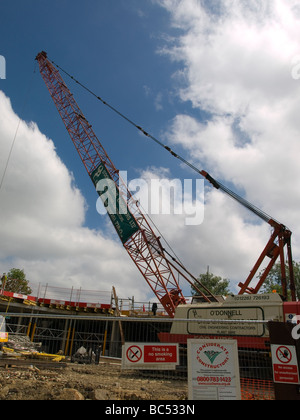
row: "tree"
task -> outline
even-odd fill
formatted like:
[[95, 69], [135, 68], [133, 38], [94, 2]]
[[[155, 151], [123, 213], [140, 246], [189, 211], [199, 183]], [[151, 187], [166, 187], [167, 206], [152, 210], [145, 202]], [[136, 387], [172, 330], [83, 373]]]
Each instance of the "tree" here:
[[4, 286], [3, 281], [2, 282], [1, 287], [5, 287], [5, 290], [10, 292], [23, 294], [28, 295], [32, 294], [32, 290], [29, 285], [29, 281], [26, 278], [26, 274], [25, 276], [24, 270], [14, 268], [9, 271], [7, 275], [7, 279]]
[[[261, 289], [262, 293], [271, 293], [275, 291], [279, 294], [282, 294], [281, 271], [281, 264], [277, 262], [271, 270], [265, 281]], [[296, 294], [299, 299], [300, 296], [300, 263], [294, 262], [293, 263], [295, 280]], [[289, 268], [286, 263], [287, 282], [288, 286], [290, 281], [289, 276]], [[288, 288], [288, 293], [290, 297], [290, 292]], [[259, 277], [263, 274], [261, 272], [258, 277]]]
[[[222, 277], [216, 276], [212, 273], [206, 272], [208, 273], [202, 274], [198, 277], [199, 282], [205, 286], [208, 289], [215, 295], [221, 295], [225, 296], [229, 294], [230, 293], [229, 289], [229, 285], [230, 281], [227, 279], [223, 279]], [[191, 292], [193, 296], [197, 294], [196, 290], [192, 288]], [[201, 290], [201, 287], [195, 281], [195, 285]]]

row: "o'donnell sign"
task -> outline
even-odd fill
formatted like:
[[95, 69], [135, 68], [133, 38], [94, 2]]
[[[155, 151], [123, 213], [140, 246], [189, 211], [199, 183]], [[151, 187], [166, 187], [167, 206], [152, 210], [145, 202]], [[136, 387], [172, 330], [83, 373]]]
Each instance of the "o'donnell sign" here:
[[241, 399], [240, 381], [239, 373], [238, 354], [237, 342], [234, 340], [200, 340], [194, 339], [188, 341], [188, 370], [189, 400], [237, 400]]

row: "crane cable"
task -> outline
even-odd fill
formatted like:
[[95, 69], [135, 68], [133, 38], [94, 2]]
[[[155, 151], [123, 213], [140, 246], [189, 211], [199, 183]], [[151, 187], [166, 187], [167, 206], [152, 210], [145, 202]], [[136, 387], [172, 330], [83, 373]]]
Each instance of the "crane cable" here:
[[[132, 125], [141, 131], [143, 134], [152, 139], [162, 147], [168, 147], [163, 145], [160, 141], [144, 131], [141, 127], [137, 125], [131, 120], [115, 108], [109, 104], [80, 82], [54, 62], [55, 61], [50, 60], [53, 65], [59, 69], [79, 85], [93, 96], [95, 97], [105, 105], [109, 107], [112, 111], [116, 113]], [[172, 257], [173, 261], [179, 263], [183, 268], [184, 265], [178, 256], [162, 233], [149, 214], [146, 214], [159, 234], [175, 257], [176, 258]], [[172, 255], [164, 248], [163, 250], [170, 256]], [[145, 210], [140, 203], [140, 205], [145, 215]]]
[[[3, 173], [1, 177], [0, 186], [0, 193], [1, 193], [4, 182], [7, 172], [11, 158], [12, 154], [16, 141], [19, 131], [20, 126], [22, 119], [23, 118], [19, 117], [15, 133], [13, 139], [6, 162]], [[29, 99], [30, 93], [32, 88], [33, 80], [33, 75], [35, 74], [36, 70], [36, 63], [30, 80], [29, 81], [28, 89], [27, 89], [21, 109], [20, 115], [22, 115], [24, 109]]]
[[98, 95], [91, 90], [86, 86], [79, 81], [73, 76], [57, 64], [54, 61], [50, 60], [53, 65], [55, 66], [85, 90], [122, 118], [141, 132], [148, 138], [152, 140], [160, 146], [167, 150], [171, 155], [179, 160], [194, 171], [203, 176], [217, 189], [220, 189], [228, 195], [233, 199], [251, 211], [263, 220], [268, 223], [272, 220], [279, 224], [282, 224], [277, 221], [272, 217], [265, 212], [249, 202], [225, 186], [221, 182], [217, 181], [206, 172], [202, 170], [200, 170], [194, 165], [178, 154], [174, 151], [168, 146], [163, 143], [158, 139], [149, 133], [117, 109], [111, 105]]

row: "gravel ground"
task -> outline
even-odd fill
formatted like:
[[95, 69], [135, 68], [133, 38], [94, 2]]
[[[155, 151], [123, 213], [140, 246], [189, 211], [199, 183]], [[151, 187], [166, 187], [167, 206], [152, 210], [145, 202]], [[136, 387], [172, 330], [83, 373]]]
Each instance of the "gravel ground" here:
[[110, 362], [102, 362], [98, 365], [91, 365], [69, 364], [65, 367], [52, 369], [53, 368], [36, 367], [32, 359], [32, 365], [23, 366], [0, 367], [0, 400], [149, 400], [187, 400], [187, 380], [172, 378], [166, 380], [158, 377], [158, 375], [146, 376], [133, 371], [121, 371], [120, 363]]

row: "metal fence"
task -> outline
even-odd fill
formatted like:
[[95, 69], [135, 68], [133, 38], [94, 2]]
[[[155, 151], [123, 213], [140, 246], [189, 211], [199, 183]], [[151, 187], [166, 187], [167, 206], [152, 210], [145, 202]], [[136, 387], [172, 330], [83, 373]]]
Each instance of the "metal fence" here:
[[[98, 363], [103, 357], [122, 358], [122, 345], [126, 343], [179, 343], [179, 356], [180, 362], [175, 371], [160, 371], [159, 374], [162, 380], [177, 377], [183, 380], [187, 380], [187, 339], [192, 338], [237, 339], [239, 353], [239, 360], [242, 394], [242, 399], [274, 399], [274, 389], [267, 321], [250, 321], [201, 320], [201, 324], [205, 325], [205, 334], [195, 334], [197, 324], [199, 328], [199, 320], [184, 319], [180, 320], [165, 318], [144, 318], [92, 316], [79, 315], [75, 316], [65, 315], [6, 314], [7, 331], [11, 337], [26, 336], [29, 341], [39, 345], [39, 351], [53, 354], [62, 353], [74, 362], [91, 363]], [[86, 350], [84, 358], [78, 350], [82, 348]], [[152, 371], [145, 371], [142, 376], [153, 375]], [[214, 332], [208, 335], [208, 330]]]

